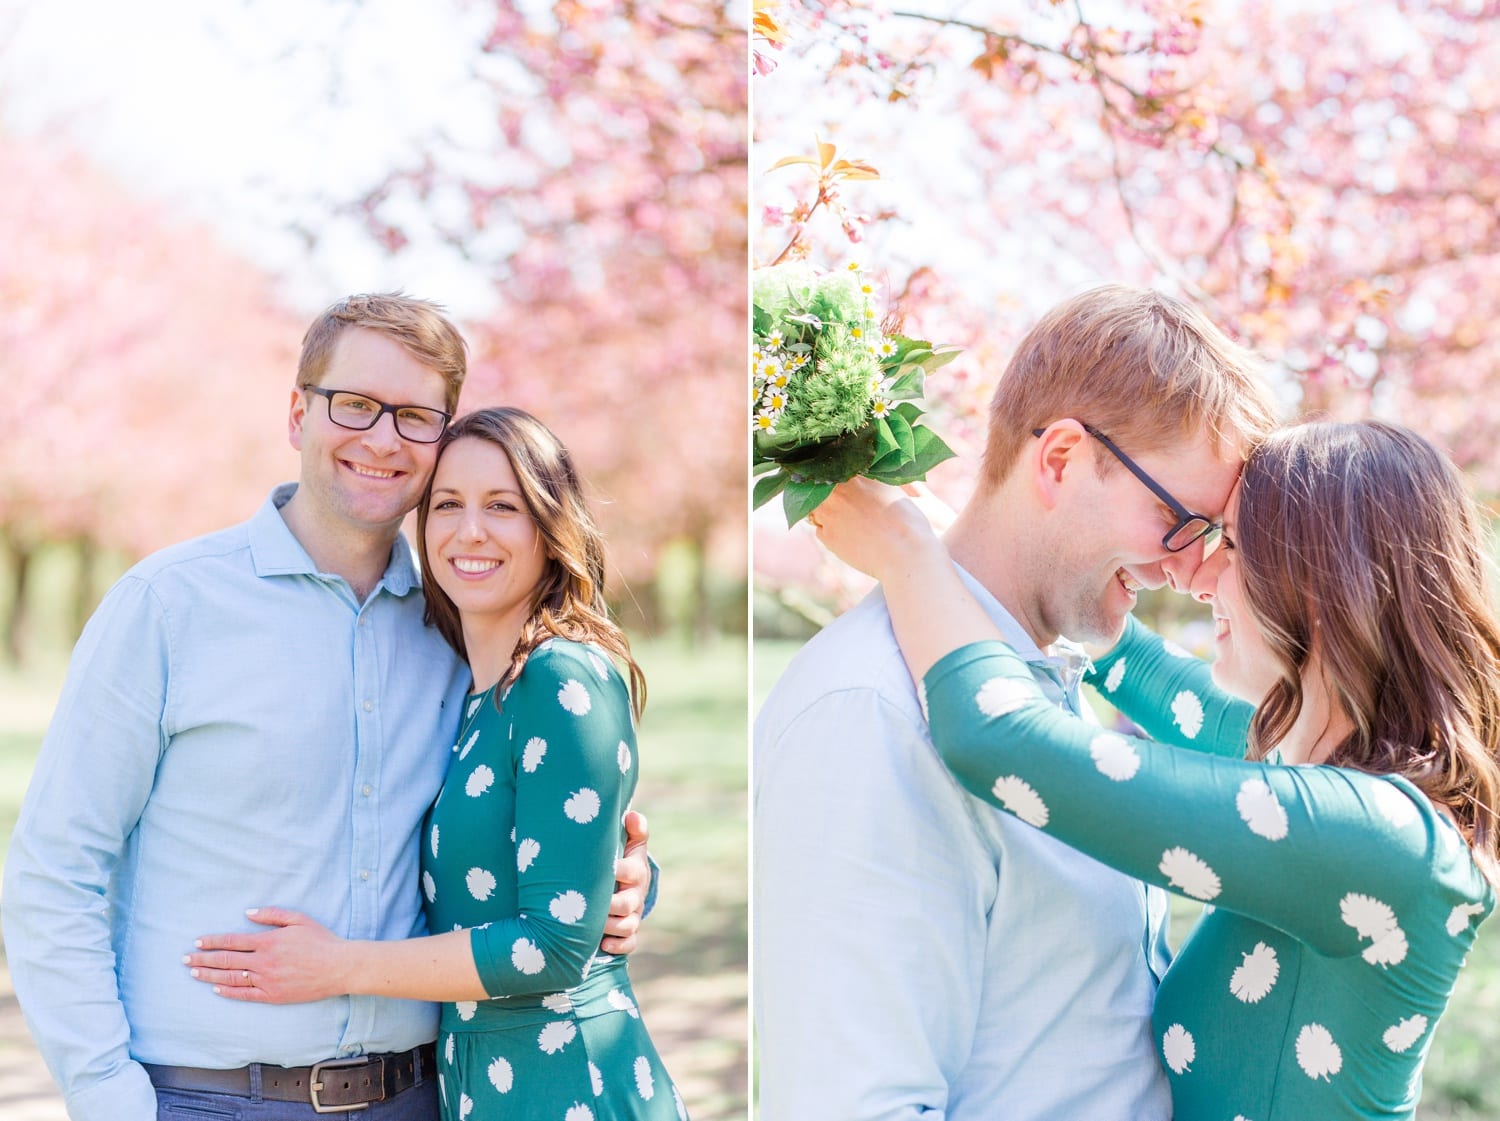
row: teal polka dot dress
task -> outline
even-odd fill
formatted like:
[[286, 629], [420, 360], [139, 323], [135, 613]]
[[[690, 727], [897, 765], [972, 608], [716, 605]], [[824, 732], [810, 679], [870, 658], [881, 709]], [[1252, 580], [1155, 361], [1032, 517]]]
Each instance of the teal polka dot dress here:
[[603, 651], [595, 648], [554, 638], [536, 649], [511, 687], [469, 696], [446, 782], [424, 825], [422, 887], [430, 931], [470, 929], [475, 962], [490, 1000], [443, 1005], [438, 1046], [441, 1108], [446, 1121], [616, 1121], [683, 1121], [687, 1113], [645, 1029], [627, 976], [627, 959], [598, 952], [623, 840], [622, 820], [637, 782], [636, 745], [625, 682]]
[[1249, 707], [1216, 691], [1201, 663], [1136, 626], [1095, 671], [1103, 692], [1170, 745], [1114, 734], [1061, 712], [1041, 694], [1025, 664], [1003, 643], [978, 643], [950, 653], [925, 675], [933, 742], [966, 789], [1112, 867], [1209, 905], [1161, 983], [1152, 1019], [1158, 1050], [1172, 1090], [1175, 1121], [1307, 1121], [1314, 1118], [1412, 1118], [1420, 1095], [1420, 1072], [1435, 1029], [1481, 922], [1495, 907], [1495, 895], [1456, 828], [1407, 780], [1327, 766], [1287, 766], [1242, 760]]

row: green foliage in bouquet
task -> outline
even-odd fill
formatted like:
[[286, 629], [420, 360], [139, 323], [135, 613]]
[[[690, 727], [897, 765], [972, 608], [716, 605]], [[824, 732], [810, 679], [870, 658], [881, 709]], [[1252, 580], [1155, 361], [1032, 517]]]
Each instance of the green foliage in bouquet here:
[[926, 374], [957, 357], [957, 348], [936, 348], [926, 341], [883, 334], [871, 298], [872, 288], [856, 267], [821, 275], [802, 262], [757, 269], [753, 275], [752, 462], [757, 479], [753, 497], [756, 509], [781, 493], [789, 527], [808, 515], [842, 482], [859, 475], [897, 486], [924, 478], [930, 468], [955, 454], [934, 431], [920, 422]]

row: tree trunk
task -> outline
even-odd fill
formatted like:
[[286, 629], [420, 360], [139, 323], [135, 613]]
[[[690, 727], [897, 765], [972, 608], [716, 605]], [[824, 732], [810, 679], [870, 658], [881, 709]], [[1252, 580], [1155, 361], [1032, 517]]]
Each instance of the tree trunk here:
[[6, 600], [5, 627], [3, 638], [6, 658], [12, 666], [20, 665], [26, 653], [29, 625], [27, 593], [33, 550], [11, 534], [6, 534], [4, 538], [10, 576], [9, 586], [5, 591]]

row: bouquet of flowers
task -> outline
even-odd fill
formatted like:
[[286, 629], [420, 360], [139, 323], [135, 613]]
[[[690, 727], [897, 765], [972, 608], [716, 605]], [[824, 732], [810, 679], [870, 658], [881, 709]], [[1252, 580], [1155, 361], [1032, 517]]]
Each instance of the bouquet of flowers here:
[[753, 499], [756, 509], [781, 493], [789, 527], [813, 511], [839, 483], [860, 475], [896, 486], [924, 478], [929, 469], [955, 454], [933, 430], [920, 423], [925, 374], [954, 359], [959, 350], [883, 332], [871, 299], [872, 287], [853, 263], [845, 270], [821, 275], [803, 262], [758, 269], [753, 273], [752, 464], [757, 477]]

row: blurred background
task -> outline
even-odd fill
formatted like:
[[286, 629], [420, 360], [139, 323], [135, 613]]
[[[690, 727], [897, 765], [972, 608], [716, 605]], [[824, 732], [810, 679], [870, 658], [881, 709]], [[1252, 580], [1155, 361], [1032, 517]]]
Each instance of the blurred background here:
[[[248, 518], [274, 485], [297, 475], [285, 421], [302, 330], [325, 305], [350, 292], [399, 289], [446, 305], [472, 346], [462, 409], [507, 402], [537, 412], [577, 455], [610, 544], [614, 601], [650, 680], [639, 795], [666, 878], [634, 971], [652, 1032], [697, 1119], [742, 1117], [745, 1110], [746, 437], [740, 384], [746, 319], [746, 6], [709, 0], [429, 0], [140, 0], [0, 1], [0, 381], [9, 415], [0, 452], [0, 847], [8, 836], [76, 634], [101, 594], [133, 560], [163, 545]], [[40, 1120], [64, 1116], [0, 972], [0, 1115]]]
[[[1015, 344], [1044, 309], [1104, 281], [1150, 285], [1188, 298], [1269, 361], [1286, 416], [1387, 417], [1415, 427], [1450, 452], [1493, 513], [1500, 491], [1500, 59], [1500, 6], [1491, 0], [802, 0], [798, 4], [755, 0], [751, 174], [753, 264], [804, 257], [824, 269], [857, 263], [912, 336], [963, 347], [963, 356], [928, 378], [929, 421], [960, 454], [931, 473], [932, 488], [954, 506], [966, 500], [983, 441], [983, 407]], [[778, 501], [753, 516], [754, 689], [758, 705], [797, 646], [869, 587], [822, 554], [806, 527], [788, 532]], [[1500, 1089], [1491, 1060], [1500, 1045], [1500, 933], [1481, 937], [1434, 1044], [1421, 1111], [1423, 1118], [1500, 1118]], [[1209, 649], [1207, 622], [1184, 598], [1143, 595], [1139, 613], [1192, 649]], [[1184, 907], [1175, 928], [1185, 934], [1194, 908]]]

